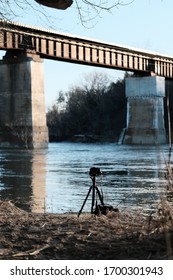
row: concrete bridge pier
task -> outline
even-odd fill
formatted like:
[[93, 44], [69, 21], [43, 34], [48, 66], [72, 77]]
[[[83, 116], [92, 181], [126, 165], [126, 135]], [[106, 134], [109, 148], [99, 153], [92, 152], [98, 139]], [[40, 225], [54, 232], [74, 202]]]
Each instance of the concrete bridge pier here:
[[125, 133], [123, 143], [126, 144], [162, 144], [166, 143], [166, 134], [164, 122], [164, 102], [163, 102], [165, 95], [165, 78], [157, 76], [149, 76], [147, 77], [132, 77], [126, 79], [126, 86], [127, 108], [127, 128], [125, 129]]
[[37, 148], [43, 148], [48, 146], [48, 130], [46, 124], [45, 99], [44, 94], [44, 86], [43, 63], [39, 56], [33, 53], [25, 52], [18, 52], [8, 51], [4, 57], [0, 62], [0, 147], [14, 147]]

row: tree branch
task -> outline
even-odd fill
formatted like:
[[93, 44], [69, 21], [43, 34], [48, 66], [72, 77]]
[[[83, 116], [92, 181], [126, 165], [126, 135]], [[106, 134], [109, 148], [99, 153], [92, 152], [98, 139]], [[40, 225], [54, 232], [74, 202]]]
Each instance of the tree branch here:
[[0, 0], [0, 15], [1, 19], [12, 20], [24, 16], [26, 10], [28, 12], [28, 8], [36, 12], [36, 16], [44, 16], [45, 19], [52, 18], [47, 16], [47, 11], [42, 7], [45, 6], [51, 7], [57, 9], [65, 9], [71, 5], [75, 7], [81, 24], [84, 26], [89, 28], [94, 26], [97, 22], [97, 18], [101, 17], [101, 12], [105, 11], [110, 12], [116, 7], [129, 5], [135, 0], [110, 0], [112, 1], [104, 0], [68, 0], [64, 1], [60, 0], [31, 0], [33, 1], [25, 0]]
[[100, 17], [101, 13], [101, 12], [105, 11], [107, 12], [111, 12], [114, 8], [118, 8], [119, 6], [123, 6], [130, 5], [134, 0], [123, 1], [121, 0], [114, 0], [110, 1], [104, 0], [106, 1], [100, 0], [92, 0], [94, 1], [88, 0], [82, 0], [82, 2], [83, 3], [79, 4], [79, 0], [76, 0], [74, 1], [77, 9], [77, 13], [80, 21], [83, 26], [88, 28], [92, 28], [97, 22], [95, 22], [93, 21]]

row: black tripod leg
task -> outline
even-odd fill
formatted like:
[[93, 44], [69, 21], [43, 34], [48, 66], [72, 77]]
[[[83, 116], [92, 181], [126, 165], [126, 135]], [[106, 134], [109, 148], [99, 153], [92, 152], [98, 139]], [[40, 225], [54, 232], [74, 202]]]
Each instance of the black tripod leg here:
[[78, 213], [78, 217], [79, 217], [84, 207], [87, 200], [92, 189], [92, 186], [91, 186], [84, 201], [82, 206], [79, 212]]
[[99, 190], [97, 186], [95, 187], [96, 189], [96, 191], [99, 197], [101, 204], [104, 206], [103, 198], [102, 195], [101, 195]]
[[95, 213], [94, 212], [95, 198], [95, 186], [93, 186], [92, 189], [93, 189], [92, 196], [92, 201], [91, 210], [91, 214]]

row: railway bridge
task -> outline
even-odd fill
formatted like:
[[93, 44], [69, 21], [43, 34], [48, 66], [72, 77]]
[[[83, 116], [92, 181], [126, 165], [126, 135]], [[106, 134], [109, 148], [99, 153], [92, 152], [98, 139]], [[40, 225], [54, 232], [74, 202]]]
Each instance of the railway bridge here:
[[0, 49], [7, 51], [0, 63], [0, 147], [19, 146], [26, 146], [31, 148], [46, 147], [48, 142], [48, 132], [46, 124], [46, 117], [44, 95], [44, 82], [43, 63], [44, 59], [49, 59], [101, 67], [134, 72], [138, 77], [126, 78], [127, 116], [127, 126], [122, 133], [120, 140], [121, 143], [130, 144], [147, 144], [166, 143], [166, 136], [164, 122], [164, 113], [163, 100], [165, 96], [165, 79], [173, 79], [173, 58], [165, 55], [133, 48], [126, 47], [92, 39], [57, 32], [53, 30], [42, 29], [17, 23], [0, 20]]

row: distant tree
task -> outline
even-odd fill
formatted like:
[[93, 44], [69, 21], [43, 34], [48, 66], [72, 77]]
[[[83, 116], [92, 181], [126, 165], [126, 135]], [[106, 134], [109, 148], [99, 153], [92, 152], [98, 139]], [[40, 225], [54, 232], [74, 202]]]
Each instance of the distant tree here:
[[[68, 91], [68, 93], [64, 93], [67, 97], [66, 106], [63, 111], [58, 111], [60, 104], [55, 105], [49, 110], [47, 119], [50, 133], [52, 135], [57, 135], [57, 138], [68, 138], [76, 134], [91, 135], [98, 135], [110, 138], [111, 137], [118, 137], [121, 131], [125, 126], [126, 118], [126, 103], [124, 85], [124, 81], [119, 81], [115, 83], [111, 82], [106, 75], [99, 73], [95, 73], [85, 76], [84, 81], [81, 86], [77, 86]], [[61, 93], [61, 99], [62, 97], [62, 91]], [[56, 138], [55, 136], [50, 138]]]
[[68, 121], [63, 122], [66, 118], [66, 114], [65, 113], [58, 110], [58, 105], [53, 105], [51, 109], [48, 110], [47, 117], [47, 122], [49, 129], [49, 137], [50, 141], [60, 141], [66, 139], [69, 135], [68, 130], [66, 133]]
[[105, 74], [101, 72], [91, 72], [93, 73], [85, 74], [83, 77], [83, 81], [81, 81], [82, 87], [86, 92], [92, 92], [97, 95], [101, 94], [102, 92], [107, 90], [109, 88], [111, 81], [109, 77]]

